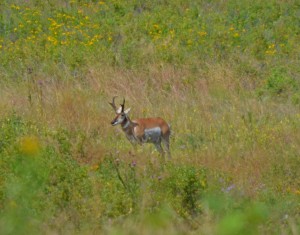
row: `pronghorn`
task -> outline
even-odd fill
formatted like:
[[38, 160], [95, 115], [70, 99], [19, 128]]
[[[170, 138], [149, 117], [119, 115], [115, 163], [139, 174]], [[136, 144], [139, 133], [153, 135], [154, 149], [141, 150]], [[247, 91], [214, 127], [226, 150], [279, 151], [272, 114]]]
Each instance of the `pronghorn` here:
[[[134, 145], [138, 144], [142, 145], [144, 143], [153, 143], [161, 155], [164, 156], [165, 151], [167, 152], [169, 158], [171, 157], [169, 147], [170, 127], [167, 122], [162, 119], [158, 117], [154, 118], [144, 118], [138, 119], [131, 121], [128, 115], [130, 108], [124, 111], [125, 103], [125, 99], [123, 99], [123, 105], [122, 103], [118, 109], [115, 104], [115, 100], [116, 96], [112, 98], [112, 103], [109, 103], [113, 108], [116, 113], [116, 117], [110, 122], [114, 126], [118, 124], [121, 124], [122, 129], [125, 133], [128, 140]], [[165, 150], [161, 146], [161, 141], [164, 144]]]

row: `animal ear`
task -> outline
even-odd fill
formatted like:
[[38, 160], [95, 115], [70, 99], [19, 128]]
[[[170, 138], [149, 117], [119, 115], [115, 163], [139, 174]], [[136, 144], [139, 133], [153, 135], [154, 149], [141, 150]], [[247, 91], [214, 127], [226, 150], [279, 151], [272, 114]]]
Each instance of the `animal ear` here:
[[122, 109], [121, 105], [116, 111], [117, 114], [120, 114], [122, 110]]
[[126, 114], [128, 114], [131, 108], [129, 108], [123, 112]]

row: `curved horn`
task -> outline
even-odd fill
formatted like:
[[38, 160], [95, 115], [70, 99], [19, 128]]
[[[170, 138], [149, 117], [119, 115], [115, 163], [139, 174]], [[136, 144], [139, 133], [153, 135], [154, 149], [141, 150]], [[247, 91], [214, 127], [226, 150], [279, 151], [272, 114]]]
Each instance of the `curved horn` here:
[[118, 96], [114, 96], [111, 103], [109, 101], [109, 103], [116, 112], [117, 110], [117, 108], [115, 104], [115, 98]]

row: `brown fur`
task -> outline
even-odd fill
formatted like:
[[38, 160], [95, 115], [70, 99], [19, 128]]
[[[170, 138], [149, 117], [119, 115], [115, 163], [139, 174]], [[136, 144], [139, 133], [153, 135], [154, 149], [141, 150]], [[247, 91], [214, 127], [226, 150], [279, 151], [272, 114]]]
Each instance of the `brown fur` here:
[[137, 136], [141, 136], [144, 134], [144, 130], [147, 129], [158, 127], [160, 127], [162, 132], [162, 135], [165, 136], [170, 135], [170, 130], [169, 126], [166, 122], [166, 121], [159, 117], [155, 118], [145, 118], [133, 120], [132, 122], [138, 124], [136, 128], [134, 129], [135, 131], [135, 135]]
[[[127, 139], [133, 144], [139, 143], [137, 144], [149, 143], [153, 143], [158, 151], [164, 156], [164, 154], [166, 151], [170, 159], [171, 156], [169, 146], [169, 139], [171, 132], [170, 127], [166, 121], [159, 117], [153, 118], [144, 118], [138, 119], [131, 121], [128, 115], [129, 109], [124, 112], [125, 100], [124, 98], [123, 103], [118, 110], [114, 101], [116, 97], [114, 97], [112, 103], [109, 103], [113, 108], [116, 112], [116, 117], [112, 120], [111, 124], [114, 126], [118, 124], [121, 124], [122, 129], [126, 135]], [[149, 130], [154, 128], [159, 128], [160, 132], [149, 136]], [[163, 142], [165, 150], [161, 147], [161, 142]], [[147, 135], [145, 132], [147, 129]]]

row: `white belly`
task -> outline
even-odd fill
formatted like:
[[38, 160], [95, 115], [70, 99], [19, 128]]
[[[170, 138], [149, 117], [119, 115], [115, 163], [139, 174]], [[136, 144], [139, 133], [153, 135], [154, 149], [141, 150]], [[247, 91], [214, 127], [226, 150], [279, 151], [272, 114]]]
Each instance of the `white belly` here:
[[149, 142], [153, 143], [160, 142], [161, 136], [161, 131], [160, 127], [154, 127], [156, 128], [145, 129], [143, 138], [143, 142]]

